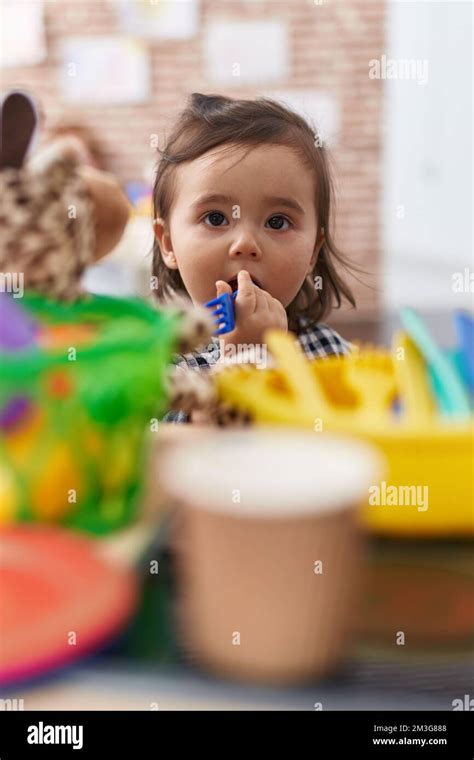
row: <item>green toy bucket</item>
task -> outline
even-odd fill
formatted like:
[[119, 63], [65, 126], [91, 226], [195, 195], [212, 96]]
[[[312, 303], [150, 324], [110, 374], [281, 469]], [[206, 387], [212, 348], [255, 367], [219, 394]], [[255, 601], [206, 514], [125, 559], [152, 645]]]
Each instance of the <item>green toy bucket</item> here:
[[160, 419], [166, 408], [165, 376], [176, 346], [179, 324], [178, 314], [160, 312], [139, 299], [120, 299], [91, 295], [73, 304], [62, 303], [29, 293], [21, 301], [21, 306], [38, 327], [39, 342], [27, 350], [0, 354], [0, 411], [16, 403], [20, 412], [12, 424], [2, 425], [0, 441], [0, 520], [4, 523], [20, 520], [56, 522], [95, 534], [104, 534], [129, 524], [136, 514], [146, 462], [147, 444], [154, 421]]

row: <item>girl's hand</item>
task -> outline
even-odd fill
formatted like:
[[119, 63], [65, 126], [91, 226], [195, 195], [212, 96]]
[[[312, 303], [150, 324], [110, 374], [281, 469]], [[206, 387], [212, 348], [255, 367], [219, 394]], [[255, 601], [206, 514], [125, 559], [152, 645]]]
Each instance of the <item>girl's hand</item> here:
[[[286, 312], [282, 304], [276, 299], [253, 283], [248, 272], [243, 269], [238, 275], [238, 294], [235, 300], [236, 325], [233, 331], [220, 336], [225, 344], [262, 344], [264, 332], [268, 329], [272, 328], [284, 330], [288, 330], [288, 324]], [[223, 281], [216, 281], [217, 296], [227, 293], [232, 294], [232, 289], [229, 284]]]

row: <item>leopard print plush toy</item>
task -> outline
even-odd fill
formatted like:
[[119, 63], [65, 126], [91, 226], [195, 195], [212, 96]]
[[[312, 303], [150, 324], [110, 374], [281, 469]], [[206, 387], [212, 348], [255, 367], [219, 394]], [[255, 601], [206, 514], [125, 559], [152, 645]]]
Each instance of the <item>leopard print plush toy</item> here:
[[23, 93], [12, 93], [5, 98], [1, 111], [0, 214], [0, 269], [2, 273], [22, 278], [23, 287], [47, 295], [65, 300], [76, 299], [81, 293], [80, 279], [84, 269], [94, 261], [95, 232], [92, 201], [85, 183], [78, 172], [81, 157], [73, 142], [63, 141], [59, 147], [53, 145], [41, 153], [36, 160], [25, 165], [24, 160], [36, 126], [36, 110], [31, 100]]

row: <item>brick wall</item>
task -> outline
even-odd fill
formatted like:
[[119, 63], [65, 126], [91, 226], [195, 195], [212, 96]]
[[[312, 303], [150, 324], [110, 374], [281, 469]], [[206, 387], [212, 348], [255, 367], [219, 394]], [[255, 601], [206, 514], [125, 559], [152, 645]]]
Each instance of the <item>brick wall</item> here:
[[377, 270], [380, 244], [379, 230], [382, 82], [368, 79], [368, 61], [383, 54], [385, 9], [383, 0], [360, 0], [356, 3], [324, 1], [320, 5], [309, 0], [265, 1], [202, 0], [200, 32], [193, 40], [146, 41], [151, 56], [153, 93], [149, 103], [133, 106], [65, 105], [61, 100], [58, 69], [60, 64], [59, 43], [69, 35], [95, 35], [119, 33], [115, 5], [105, 0], [46, 0], [45, 7], [48, 60], [41, 66], [1, 71], [1, 85], [3, 90], [11, 86], [23, 86], [33, 91], [41, 100], [48, 127], [65, 117], [85, 123], [99, 133], [110, 167], [124, 181], [142, 179], [144, 170], [153, 160], [150, 135], [159, 134], [170, 125], [186, 94], [193, 91], [218, 92], [237, 97], [253, 97], [255, 89], [244, 87], [224, 88], [206, 80], [202, 42], [202, 31], [208, 21], [220, 18], [240, 20], [282, 18], [289, 28], [290, 66], [288, 79], [278, 83], [276, 89], [312, 88], [330, 93], [338, 99], [341, 117], [338, 139], [334, 151], [338, 195], [336, 237], [340, 245], [355, 263], [374, 274], [360, 276], [371, 288], [354, 284], [361, 312], [375, 308], [379, 299]]

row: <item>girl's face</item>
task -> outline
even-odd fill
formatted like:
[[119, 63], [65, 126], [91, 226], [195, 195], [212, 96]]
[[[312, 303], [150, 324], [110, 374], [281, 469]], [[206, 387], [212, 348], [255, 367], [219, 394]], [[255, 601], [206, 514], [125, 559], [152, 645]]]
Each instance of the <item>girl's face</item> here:
[[169, 218], [164, 226], [155, 223], [155, 230], [166, 266], [178, 270], [193, 303], [202, 304], [216, 296], [216, 280], [228, 281], [235, 290], [238, 271], [247, 270], [255, 283], [268, 292], [286, 308], [298, 293], [307, 274], [311, 272], [318, 253], [314, 177], [297, 153], [289, 147], [277, 145], [265, 145], [255, 148], [239, 147], [227, 152], [222, 147], [212, 150], [193, 161], [178, 166], [175, 177], [175, 195]]

